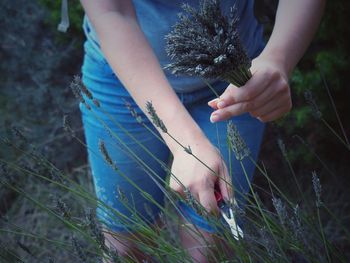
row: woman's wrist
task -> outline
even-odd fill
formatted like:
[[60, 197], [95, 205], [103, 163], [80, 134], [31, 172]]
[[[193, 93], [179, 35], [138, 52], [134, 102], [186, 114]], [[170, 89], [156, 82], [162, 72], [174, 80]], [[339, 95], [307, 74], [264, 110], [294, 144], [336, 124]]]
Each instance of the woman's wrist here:
[[174, 129], [168, 129], [169, 135], [165, 135], [164, 139], [166, 143], [173, 155], [185, 152], [184, 146], [195, 153], [197, 148], [206, 145], [210, 145], [209, 141], [203, 132], [199, 127], [195, 127], [178, 129], [178, 127], [181, 128], [180, 124], [179, 126]]
[[263, 59], [268, 61], [275, 65], [278, 70], [284, 74], [287, 79], [289, 79], [293, 71], [295, 66], [294, 63], [291, 63], [292, 60], [287, 58], [286, 52], [283, 50], [279, 48], [271, 48], [265, 47], [267, 48], [263, 51], [259, 57], [259, 59]]

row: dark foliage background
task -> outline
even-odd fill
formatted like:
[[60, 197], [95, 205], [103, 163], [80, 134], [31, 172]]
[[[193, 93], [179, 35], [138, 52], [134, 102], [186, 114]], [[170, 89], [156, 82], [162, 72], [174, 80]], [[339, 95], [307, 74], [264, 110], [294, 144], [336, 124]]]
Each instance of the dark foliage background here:
[[[62, 118], [65, 113], [69, 114], [70, 122], [78, 137], [83, 138], [77, 102], [68, 87], [73, 75], [78, 74], [82, 60], [82, 45], [83, 37], [81, 27], [82, 9], [78, 1], [69, 1], [71, 26], [67, 34], [58, 33], [56, 29], [60, 15], [60, 1], [40, 0], [35, 1], [13, 0], [0, 2], [0, 139], [6, 138], [16, 145], [29, 151], [35, 146], [36, 152], [41, 154], [72, 178], [92, 191], [91, 182], [88, 172], [85, 149], [62, 129]], [[311, 196], [311, 171], [316, 170], [321, 178], [325, 202], [349, 227], [349, 198], [346, 193], [349, 186], [347, 175], [349, 171], [349, 153], [323, 123], [313, 117], [311, 108], [304, 99], [304, 92], [307, 88], [312, 91], [324, 118], [336, 132], [342, 136], [342, 131], [333, 109], [329, 94], [331, 94], [342, 122], [345, 133], [349, 134], [350, 120], [346, 114], [350, 112], [348, 79], [350, 66], [349, 54], [350, 30], [347, 17], [350, 11], [350, 2], [343, 0], [328, 1], [324, 17], [315, 39], [296, 70], [291, 80], [294, 106], [293, 111], [280, 121], [269, 124], [260, 156], [270, 175], [287, 194], [298, 201], [298, 197], [288, 183], [291, 176], [289, 165], [283, 157], [277, 144], [277, 139], [282, 139], [286, 145], [287, 156], [304, 188], [306, 195]], [[0, 228], [4, 229], [16, 226], [41, 235], [63, 241], [69, 240], [71, 233], [26, 199], [9, 189], [0, 187]], [[0, 233], [0, 255], [17, 254], [28, 262], [43, 262], [53, 258], [60, 258], [60, 262], [74, 262], [72, 255], [47, 242], [7, 233]], [[13, 183], [52, 207], [55, 195], [67, 201], [76, 216], [84, 217], [84, 200], [71, 201], [69, 194], [58, 190], [52, 185], [15, 172], [0, 170], [0, 177], [10, 177]], [[50, 174], [50, 170], [46, 170], [19, 150], [0, 142], [0, 158], [11, 161], [40, 172]], [[270, 33], [273, 22], [276, 1], [256, 1], [256, 11], [262, 22], [266, 24], [266, 35]], [[271, 206], [271, 197], [262, 190], [257, 188], [263, 201], [267, 206]], [[332, 227], [332, 222], [328, 222], [326, 228], [329, 235], [337, 239], [338, 231]], [[263, 178], [257, 175], [254, 182], [263, 189], [268, 188]], [[18, 136], [17, 129], [24, 133], [25, 139]], [[338, 244], [345, 248], [350, 244]]]

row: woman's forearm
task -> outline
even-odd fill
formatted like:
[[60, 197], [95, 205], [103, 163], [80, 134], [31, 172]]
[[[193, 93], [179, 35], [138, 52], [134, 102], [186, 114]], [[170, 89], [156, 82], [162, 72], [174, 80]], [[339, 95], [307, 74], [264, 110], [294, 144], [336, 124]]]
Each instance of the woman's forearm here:
[[[99, 1], [95, 1], [81, 0], [98, 35], [102, 50], [113, 70], [141, 109], [146, 113], [146, 102], [151, 101], [159, 116], [163, 121], [171, 134], [186, 145], [200, 141], [201, 138], [205, 140], [205, 136], [189, 114], [168, 82], [163, 72], [155, 55], [138, 24], [132, 7], [130, 3], [123, 6], [113, 5], [111, 1], [109, 2], [110, 6], [105, 6], [105, 10]], [[165, 135], [161, 133], [171, 151], [177, 150], [180, 147]], [[130, 1], [118, 1], [124, 4]]]
[[266, 56], [267, 58], [276, 60], [284, 69], [288, 76], [290, 76], [292, 71], [304, 53], [310, 43], [319, 24], [324, 8], [325, 0], [280, 0], [279, 2], [274, 29], [268, 42], [261, 56]]

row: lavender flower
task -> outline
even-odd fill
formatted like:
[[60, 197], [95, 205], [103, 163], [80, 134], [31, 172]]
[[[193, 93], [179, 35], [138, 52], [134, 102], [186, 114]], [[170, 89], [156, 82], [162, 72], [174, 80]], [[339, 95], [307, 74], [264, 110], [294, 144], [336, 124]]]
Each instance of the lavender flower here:
[[20, 248], [31, 256], [35, 258], [36, 258], [35, 256], [29, 247], [23, 243], [19, 240], [17, 240], [16, 243]]
[[93, 96], [92, 94], [82, 82], [80, 79], [81, 83], [81, 87], [80, 85], [81, 91], [81, 92], [85, 94], [87, 97], [88, 98], [91, 100], [93, 100]]
[[63, 128], [65, 132], [68, 132], [70, 129], [70, 127], [68, 119], [68, 114], [64, 114], [63, 119]]
[[311, 91], [310, 90], [306, 90], [304, 93], [304, 96], [307, 102], [310, 106], [312, 110], [312, 113], [316, 119], [321, 119], [322, 117], [322, 112], [320, 111], [315, 99]]
[[75, 236], [73, 236], [71, 237], [72, 245], [76, 254], [82, 262], [86, 262], [87, 261], [87, 257], [80, 243]]
[[285, 204], [283, 202], [280, 198], [273, 197], [272, 199], [273, 205], [274, 206], [278, 216], [280, 223], [285, 227], [288, 220], [288, 215]]
[[192, 208], [196, 211], [196, 213], [202, 216], [207, 216], [207, 211], [203, 208], [201, 208], [201, 204], [193, 197], [192, 193], [191, 193], [189, 188], [185, 187], [184, 189], [185, 199], [186, 203]]
[[118, 193], [117, 197], [121, 202], [126, 204], [127, 202], [128, 204], [128, 199], [123, 189], [118, 185], [117, 187], [117, 191]]
[[287, 157], [287, 154], [286, 147], [282, 139], [279, 138], [278, 140], [277, 138], [277, 142], [279, 147], [281, 151], [283, 156], [286, 157]]
[[125, 100], [124, 99], [124, 103], [126, 107], [130, 112], [133, 117], [135, 118], [138, 123], [143, 124], [143, 120], [141, 116], [137, 113], [136, 109], [133, 108], [130, 102], [129, 102]]
[[101, 107], [100, 102], [96, 99], [94, 98], [92, 101], [95, 106], [99, 108]]
[[260, 237], [260, 242], [266, 249], [270, 257], [274, 257], [274, 251], [276, 251], [276, 247], [275, 249], [273, 238], [266, 228], [266, 226], [264, 226], [258, 230]]
[[321, 186], [320, 181], [315, 171], [313, 171], [312, 174], [312, 179], [313, 187], [316, 197], [316, 207], [318, 207], [319, 208], [322, 204], [321, 197], [321, 193], [322, 189]]
[[69, 116], [68, 114], [64, 114], [63, 117], [63, 124], [62, 126], [65, 132], [69, 134], [70, 136], [75, 137], [75, 131], [71, 128]]
[[227, 125], [227, 134], [230, 147], [233, 151], [237, 160], [241, 161], [246, 157], [250, 155], [250, 151], [245, 142], [239, 133], [238, 129], [236, 127], [233, 123], [232, 121], [229, 121]]
[[295, 238], [300, 239], [298, 240], [303, 240], [303, 229], [301, 223], [300, 208], [298, 204], [293, 208], [293, 213], [294, 215], [290, 222]]
[[117, 166], [115, 164], [111, 158], [106, 148], [104, 141], [100, 139], [99, 142], [99, 149], [102, 155], [105, 160], [114, 170], [118, 170]]
[[152, 121], [156, 127], [160, 128], [164, 133], [167, 133], [167, 129], [164, 123], [159, 117], [154, 108], [152, 102], [148, 101], [146, 103], [146, 107], [148, 112], [151, 117]]
[[55, 198], [55, 204], [56, 208], [61, 215], [62, 216], [66, 219], [69, 220], [71, 219], [71, 214], [69, 209], [65, 202], [63, 201], [59, 198]]
[[92, 209], [89, 209], [86, 214], [86, 219], [92, 233], [99, 245], [103, 250], [105, 247], [105, 239], [100, 227], [99, 226], [96, 219], [95, 214], [94, 214]]
[[113, 262], [117, 263], [122, 262], [117, 250], [115, 249], [110, 249], [109, 254], [109, 256], [111, 260], [111, 262]]
[[26, 137], [25, 137], [23, 133], [18, 127], [14, 126], [10, 127], [12, 128], [12, 131], [15, 136], [25, 143], [29, 142], [28, 141]]
[[3, 163], [1, 163], [0, 166], [0, 170], [1, 178], [3, 178], [9, 175], [9, 172], [7, 168], [7, 165]]
[[80, 102], [85, 103], [85, 101], [81, 93], [81, 88], [83, 85], [80, 76], [76, 75], [73, 77], [73, 81], [70, 83], [70, 87], [73, 93], [77, 99], [79, 99]]
[[111, 258], [111, 262], [119, 263], [122, 262], [122, 261], [119, 255], [117, 250], [113, 248], [110, 248], [109, 253], [108, 252], [109, 256], [110, 260]]
[[79, 99], [80, 102], [83, 103], [88, 110], [91, 110], [91, 106], [87, 103], [82, 94], [83, 92], [88, 99], [93, 100], [93, 102], [97, 107], [101, 107], [100, 106], [99, 102], [95, 99], [93, 97], [90, 91], [84, 85], [82, 81], [80, 76], [76, 75], [75, 75], [72, 82], [70, 83], [70, 87], [73, 93], [77, 99]]
[[173, 31], [166, 36], [167, 43], [166, 52], [173, 61], [164, 68], [171, 70], [173, 74], [196, 76], [206, 78], [223, 79], [239, 87], [244, 85], [248, 81], [251, 76], [250, 68], [251, 62], [239, 38], [237, 27], [238, 19], [235, 8], [231, 7], [229, 16], [227, 17], [222, 14], [219, 0], [201, 0], [198, 10], [184, 3], [183, 8], [186, 14], [179, 14], [180, 21], [174, 27]]

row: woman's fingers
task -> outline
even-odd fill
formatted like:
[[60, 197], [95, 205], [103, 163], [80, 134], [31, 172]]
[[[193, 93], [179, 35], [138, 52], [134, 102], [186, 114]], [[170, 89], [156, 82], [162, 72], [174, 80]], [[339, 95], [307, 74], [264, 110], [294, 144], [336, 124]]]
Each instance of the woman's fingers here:
[[277, 108], [266, 114], [258, 117], [256, 118], [258, 119], [262, 122], [267, 122], [275, 120], [281, 117], [285, 114], [290, 111], [291, 107], [292, 107], [290, 103], [290, 107], [289, 105], [285, 104], [286, 105], [282, 105], [278, 108]]
[[214, 193], [214, 188], [203, 188], [198, 192], [199, 196], [199, 200], [201, 204], [206, 210], [209, 213], [213, 213], [211, 214], [217, 215], [219, 214], [219, 210]]
[[225, 164], [223, 168], [222, 166], [221, 175], [222, 173], [222, 179], [218, 178], [218, 183], [221, 194], [225, 201], [226, 200], [231, 200], [233, 197], [233, 191], [231, 179]]
[[[240, 115], [246, 112], [250, 112], [265, 103], [261, 100], [250, 100], [252, 101], [248, 101], [232, 104], [234, 105], [225, 106], [227, 107], [218, 109], [211, 114], [210, 119], [213, 122], [215, 122], [229, 119], [231, 117]], [[272, 95], [270, 94], [266, 94], [265, 97], [268, 98]], [[272, 93], [270, 92], [265, 92], [268, 93]]]
[[[281, 96], [283, 97], [278, 97], [278, 95], [276, 95], [272, 98], [270, 103], [262, 104], [262, 106], [255, 109], [249, 111], [250, 114], [255, 117], [258, 117], [266, 115], [271, 112], [279, 109], [280, 113], [280, 115], [282, 115], [288, 111], [289, 111], [291, 107], [291, 103], [290, 98], [288, 94], [285, 94]], [[277, 101], [276, 102], [276, 103], [273, 102]]]
[[288, 83], [284, 78], [277, 78], [273, 77], [271, 82], [264, 82], [269, 84], [263, 88], [265, 89], [261, 92], [261, 88], [257, 87], [256, 88], [260, 93], [256, 96], [251, 99], [244, 101], [234, 103], [230, 105], [221, 106], [221, 100], [217, 101], [211, 102], [217, 108], [212, 114], [210, 118], [211, 121], [214, 122], [225, 120], [231, 118], [231, 117], [240, 115], [247, 112], [251, 113], [251, 115], [255, 117], [259, 117], [265, 115], [274, 110], [278, 108], [280, 109], [280, 114], [276, 113], [272, 116], [276, 116], [276, 119], [281, 116], [291, 109], [292, 104], [291, 99], [290, 91]]
[[231, 104], [243, 102], [252, 100], [262, 93], [273, 79], [269, 72], [267, 71], [262, 73], [256, 72], [250, 80], [243, 86], [239, 88], [231, 84], [228, 87], [220, 97], [220, 99], [216, 106], [219, 108], [223, 108]]
[[219, 98], [216, 98], [208, 102], [208, 105], [212, 108], [216, 110], [217, 108], [218, 110], [217, 104], [219, 100]]
[[170, 190], [171, 189], [175, 192], [176, 192], [181, 196], [185, 198], [185, 190], [184, 186], [177, 181], [174, 177], [174, 175], [171, 175], [169, 183]]
[[209, 119], [213, 122], [221, 121], [248, 112], [253, 116], [258, 117], [262, 120], [275, 120], [291, 109], [291, 97], [287, 74], [278, 65], [259, 57], [253, 60], [252, 65], [252, 70], [253, 74], [250, 80], [243, 86], [238, 88], [233, 85], [229, 85], [219, 99], [214, 99], [207, 104], [215, 110]]
[[[225, 199], [230, 199], [231, 194], [231, 190], [229, 187], [231, 180], [225, 163], [219, 151], [211, 144], [206, 145], [204, 144], [198, 148], [194, 148], [199, 155], [198, 158], [208, 165], [206, 167], [196, 159], [189, 157], [189, 155], [183, 152], [175, 152], [171, 171], [172, 173], [170, 179], [169, 185], [172, 190], [180, 194], [183, 198], [187, 199], [191, 198], [193, 202], [197, 202], [209, 213], [218, 215], [219, 210], [215, 195], [214, 189], [216, 184], [219, 184], [222, 194]], [[224, 183], [218, 183], [223, 180]]]
[[258, 74], [252, 78], [243, 86], [239, 88], [232, 84], [229, 85], [221, 96], [208, 102], [208, 105], [214, 109], [221, 109], [230, 105], [246, 101], [251, 100], [261, 94], [265, 90], [265, 86], [269, 84], [269, 80], [263, 78], [264, 74]]
[[[170, 188], [174, 191], [181, 195], [184, 199], [193, 198], [204, 207], [207, 212], [215, 215], [219, 215], [219, 210], [218, 206], [214, 192], [214, 183], [206, 180], [201, 181], [191, 187], [192, 186], [182, 186], [177, 183], [175, 179], [171, 178], [169, 184]], [[222, 195], [225, 200], [230, 200], [232, 197], [232, 188], [230, 183], [230, 179], [227, 170], [224, 175], [220, 175], [224, 179], [218, 179], [220, 190]]]

